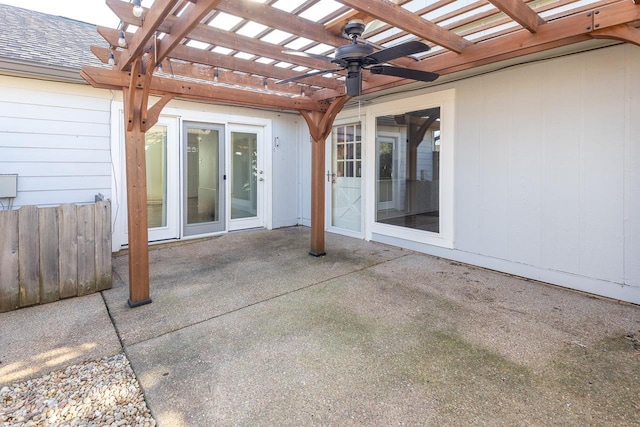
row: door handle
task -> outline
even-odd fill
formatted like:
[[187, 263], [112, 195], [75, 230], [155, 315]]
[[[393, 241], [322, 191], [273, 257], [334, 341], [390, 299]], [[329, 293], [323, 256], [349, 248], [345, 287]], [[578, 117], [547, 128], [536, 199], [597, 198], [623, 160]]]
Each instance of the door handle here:
[[327, 170], [327, 182], [335, 182], [335, 174], [331, 173], [331, 171]]

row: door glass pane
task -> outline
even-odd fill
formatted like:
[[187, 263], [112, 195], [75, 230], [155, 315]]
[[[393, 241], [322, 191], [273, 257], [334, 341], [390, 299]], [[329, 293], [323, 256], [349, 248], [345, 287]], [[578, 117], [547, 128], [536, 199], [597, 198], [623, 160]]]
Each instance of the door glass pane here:
[[377, 161], [376, 222], [439, 233], [440, 141], [440, 107], [435, 107], [393, 115], [376, 117], [376, 155]]
[[220, 221], [220, 207], [218, 201], [218, 195], [220, 186], [219, 159], [219, 131], [212, 129], [188, 128], [187, 133], [187, 149], [186, 153], [187, 175], [186, 195], [187, 199], [186, 207], [187, 215], [187, 224], [193, 224]]
[[231, 172], [231, 185], [232, 197], [231, 206], [231, 219], [257, 217], [257, 185], [258, 175], [263, 174], [257, 168], [257, 135], [254, 133], [231, 132], [231, 149], [232, 153]]
[[378, 177], [377, 181], [378, 185], [378, 204], [389, 202], [393, 199], [392, 193], [393, 191], [393, 173], [394, 139], [386, 140], [379, 140], [378, 147]]
[[361, 183], [362, 169], [361, 128], [360, 123], [347, 125], [335, 126], [332, 133], [332, 151], [333, 155], [332, 164], [333, 171], [332, 190], [332, 215], [331, 222], [332, 226], [357, 232], [361, 231]]
[[156, 125], [146, 132], [145, 139], [146, 176], [147, 188], [148, 228], [167, 227], [167, 173], [166, 169], [167, 165], [166, 155], [167, 151], [167, 127]]

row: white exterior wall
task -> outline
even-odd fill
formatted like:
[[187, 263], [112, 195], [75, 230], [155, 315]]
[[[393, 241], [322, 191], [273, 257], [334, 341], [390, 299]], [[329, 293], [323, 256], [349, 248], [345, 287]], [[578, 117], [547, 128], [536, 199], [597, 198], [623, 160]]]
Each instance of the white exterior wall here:
[[301, 223], [300, 199], [302, 194], [300, 190], [303, 170], [298, 167], [298, 160], [301, 145], [305, 142], [301, 135], [301, 130], [305, 125], [304, 120], [300, 115], [286, 114], [276, 114], [273, 125], [273, 137], [271, 142], [273, 154], [272, 162], [273, 196], [273, 228], [297, 225]]
[[[298, 159], [299, 181], [300, 201], [299, 206], [300, 224], [306, 226], [311, 226], [311, 137], [308, 127], [304, 120], [301, 116], [301, 125], [299, 130], [300, 140]], [[330, 165], [327, 161], [325, 166]]]
[[481, 261], [489, 266], [511, 264], [507, 271], [603, 295], [640, 302], [640, 174], [640, 125], [636, 115], [640, 105], [640, 84], [635, 77], [640, 71], [640, 52], [636, 46], [622, 45], [497, 72], [456, 84], [456, 231], [455, 246], [457, 250], [487, 258]]
[[[18, 174], [18, 192], [13, 204], [14, 208], [26, 205], [48, 206], [64, 203], [80, 203], [93, 202], [97, 193], [111, 198], [111, 175], [110, 142], [110, 92], [81, 85], [58, 83], [4, 76], [0, 76], [0, 174]], [[8, 199], [0, 199], [7, 209]]]
[[[480, 266], [617, 299], [640, 303], [640, 121], [638, 117], [640, 104], [640, 48], [632, 45], [620, 45], [520, 66], [423, 90], [424, 95], [455, 89], [454, 176], [454, 248], [427, 245], [418, 238], [411, 240], [375, 233], [366, 233], [367, 238]], [[366, 224], [372, 224], [375, 213], [364, 211]], [[379, 110], [384, 98], [366, 108]], [[366, 150], [375, 150], [374, 141], [366, 140]], [[385, 99], [398, 100], [403, 95], [392, 95]], [[374, 186], [371, 176], [363, 185]], [[418, 92], [403, 96], [417, 96]]]

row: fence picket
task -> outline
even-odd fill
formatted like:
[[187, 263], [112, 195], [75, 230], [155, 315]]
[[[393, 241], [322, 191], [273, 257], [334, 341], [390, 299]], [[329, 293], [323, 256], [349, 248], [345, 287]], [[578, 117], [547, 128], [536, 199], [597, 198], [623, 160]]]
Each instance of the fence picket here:
[[19, 284], [20, 294], [19, 303], [20, 307], [24, 307], [40, 303], [39, 264], [39, 238], [38, 211], [36, 206], [23, 206], [18, 210], [19, 222], [18, 236], [19, 244]]
[[78, 272], [78, 284], [77, 289], [78, 295], [87, 295], [96, 291], [95, 248], [95, 205], [79, 205], [77, 208], [77, 222], [78, 230], [77, 234]]
[[59, 292], [60, 298], [67, 298], [77, 295], [77, 282], [78, 262], [77, 239], [77, 228], [76, 205], [64, 204], [59, 207], [59, 239], [60, 243], [59, 250], [59, 266], [60, 290]]
[[18, 211], [0, 211], [0, 234], [2, 237], [0, 240], [0, 312], [4, 312], [13, 310], [19, 307], [19, 287], [18, 283], [19, 275], [19, 267], [18, 252], [19, 248], [18, 233]]
[[59, 268], [59, 239], [58, 208], [39, 208], [39, 214], [40, 258], [40, 289], [41, 303], [47, 303], [60, 299]]
[[95, 209], [96, 214], [95, 227], [95, 243], [96, 265], [96, 286], [98, 291], [111, 288], [112, 280], [112, 265], [111, 242], [111, 215], [110, 202], [96, 202]]

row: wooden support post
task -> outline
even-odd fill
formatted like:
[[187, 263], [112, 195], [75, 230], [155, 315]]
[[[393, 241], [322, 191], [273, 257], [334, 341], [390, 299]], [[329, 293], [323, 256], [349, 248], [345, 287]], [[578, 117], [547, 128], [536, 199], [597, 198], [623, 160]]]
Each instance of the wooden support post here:
[[126, 170], [127, 184], [129, 264], [129, 298], [128, 303], [130, 307], [137, 307], [151, 302], [149, 288], [148, 231], [145, 138], [145, 132], [143, 128], [141, 112], [143, 89], [134, 88], [124, 88], [126, 130], [125, 135]]
[[[148, 224], [146, 169], [145, 134], [157, 121], [161, 110], [175, 96], [170, 94], [165, 95], [149, 110], [148, 103], [149, 91], [155, 62], [135, 60], [132, 68], [129, 87], [123, 88], [124, 101], [126, 170], [127, 184], [129, 259], [129, 297], [128, 304], [131, 308], [151, 303], [149, 284]], [[145, 67], [146, 71], [142, 72]]]
[[318, 257], [326, 255], [325, 248], [324, 228], [325, 218], [325, 187], [324, 183], [325, 155], [325, 141], [331, 132], [332, 126], [335, 118], [350, 97], [342, 96], [334, 100], [326, 112], [313, 111], [315, 112], [300, 111], [308, 125], [312, 139], [311, 200], [311, 230], [310, 255]]

